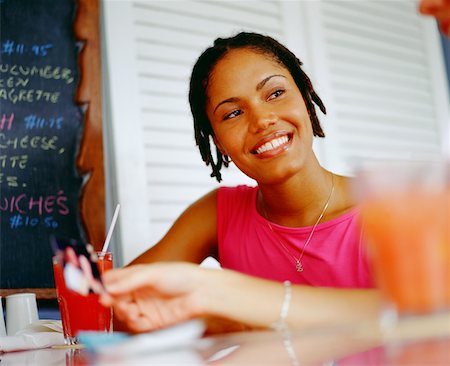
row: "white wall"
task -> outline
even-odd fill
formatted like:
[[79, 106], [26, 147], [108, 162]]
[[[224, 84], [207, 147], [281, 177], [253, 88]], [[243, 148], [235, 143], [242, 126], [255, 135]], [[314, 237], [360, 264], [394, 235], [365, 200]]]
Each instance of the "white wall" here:
[[[105, 133], [108, 139], [109, 172], [112, 206], [119, 201], [122, 207], [116, 239], [116, 253], [122, 263], [126, 263], [159, 239], [188, 204], [217, 185], [204, 165], [195, 145], [187, 95], [190, 70], [198, 55], [219, 36], [229, 36], [240, 30], [249, 30], [269, 34], [284, 43], [302, 59], [315, 87], [328, 109], [328, 116], [320, 118], [328, 138], [315, 142], [315, 149], [322, 164], [336, 172], [351, 174], [355, 164], [372, 159], [422, 159], [441, 155], [444, 149], [443, 134], [449, 120], [448, 88], [445, 82], [442, 52], [434, 22], [418, 15], [413, 1], [195, 1], [141, 1], [103, 0], [104, 35]], [[224, 175], [224, 184], [230, 185], [242, 182], [253, 184], [232, 166]]]

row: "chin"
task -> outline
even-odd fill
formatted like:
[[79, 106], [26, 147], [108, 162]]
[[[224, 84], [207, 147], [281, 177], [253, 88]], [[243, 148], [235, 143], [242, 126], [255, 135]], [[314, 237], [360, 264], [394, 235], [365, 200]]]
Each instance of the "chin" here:
[[272, 170], [268, 173], [256, 180], [262, 184], [281, 184], [286, 182], [295, 176], [299, 173], [299, 169], [296, 165], [296, 167], [277, 167], [277, 169]]

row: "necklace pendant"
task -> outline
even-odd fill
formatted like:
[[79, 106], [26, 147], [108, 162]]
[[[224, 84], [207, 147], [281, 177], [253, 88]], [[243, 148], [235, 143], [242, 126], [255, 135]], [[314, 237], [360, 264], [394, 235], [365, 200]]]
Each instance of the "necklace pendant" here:
[[303, 272], [303, 267], [300, 261], [298, 259], [297, 261], [296, 268], [297, 272]]

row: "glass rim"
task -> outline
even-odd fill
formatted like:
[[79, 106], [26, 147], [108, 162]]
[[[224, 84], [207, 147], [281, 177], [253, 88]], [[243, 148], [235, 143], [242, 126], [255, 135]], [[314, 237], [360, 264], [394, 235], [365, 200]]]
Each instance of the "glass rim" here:
[[103, 258], [109, 256], [113, 257], [113, 253], [110, 251], [103, 252], [100, 250], [96, 251], [94, 251], [96, 254], [98, 258]]

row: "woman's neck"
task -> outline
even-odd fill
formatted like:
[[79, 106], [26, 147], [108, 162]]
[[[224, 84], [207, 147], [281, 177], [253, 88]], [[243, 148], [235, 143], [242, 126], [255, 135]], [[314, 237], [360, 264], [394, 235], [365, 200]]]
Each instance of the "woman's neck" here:
[[321, 222], [329, 221], [351, 210], [356, 204], [351, 191], [352, 178], [338, 175], [334, 175], [320, 165], [317, 159], [313, 159], [306, 163], [302, 169], [295, 175], [281, 182], [267, 184], [259, 182], [259, 192], [256, 203], [258, 212], [264, 217], [277, 224], [289, 227], [294, 227], [313, 226], [323, 209], [332, 188], [332, 184], [334, 184], [334, 191]]
[[[320, 169], [313, 173], [302, 174], [302, 176], [295, 176], [282, 183], [276, 184], [263, 184], [259, 186], [260, 192], [257, 202], [257, 206], [259, 213], [271, 221], [284, 226], [298, 227], [303, 226], [311, 226], [315, 223], [329, 197], [335, 183], [335, 179], [332, 173], [319, 166]], [[334, 198], [331, 197], [329, 203], [330, 207]]]

